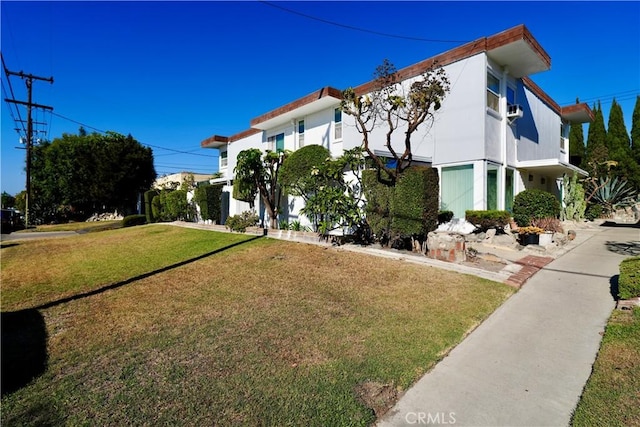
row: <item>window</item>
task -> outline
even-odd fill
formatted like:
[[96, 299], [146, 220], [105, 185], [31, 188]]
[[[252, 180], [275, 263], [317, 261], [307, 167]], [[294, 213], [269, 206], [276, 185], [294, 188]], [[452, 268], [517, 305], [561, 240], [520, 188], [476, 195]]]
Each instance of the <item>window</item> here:
[[342, 113], [341, 109], [337, 108], [334, 111], [334, 140], [338, 140], [342, 139]]
[[474, 203], [474, 174], [473, 165], [462, 165], [464, 166], [443, 167], [441, 174], [441, 210], [448, 210], [454, 212], [454, 218], [465, 218], [465, 211], [473, 209]]
[[514, 173], [513, 169], [506, 169], [505, 196], [505, 210], [512, 213], [513, 209], [514, 195]]
[[277, 135], [268, 137], [267, 139], [267, 143], [268, 143], [267, 149], [271, 151], [284, 151], [284, 133], [282, 133]]
[[487, 106], [497, 112], [499, 112], [499, 103], [500, 83], [499, 79], [492, 74], [488, 72], [487, 75]]
[[298, 123], [298, 143], [299, 147], [303, 147], [304, 145], [304, 139], [305, 125], [304, 120], [299, 120]]
[[487, 170], [486, 187], [486, 210], [497, 210], [498, 190], [498, 171], [496, 166], [489, 165]]
[[220, 167], [227, 167], [228, 163], [228, 153], [227, 151], [223, 151], [221, 152], [220, 153]]

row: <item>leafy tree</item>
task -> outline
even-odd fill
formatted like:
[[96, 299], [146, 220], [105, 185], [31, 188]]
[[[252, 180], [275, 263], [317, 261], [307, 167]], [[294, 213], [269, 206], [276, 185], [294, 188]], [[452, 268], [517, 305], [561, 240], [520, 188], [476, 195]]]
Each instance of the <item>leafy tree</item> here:
[[278, 180], [278, 174], [281, 167], [289, 152], [278, 152], [268, 151], [263, 155], [261, 150], [255, 148], [241, 151], [237, 157], [237, 163], [234, 170], [235, 174], [235, 180], [240, 181], [237, 186], [234, 181], [234, 198], [238, 187], [238, 193], [245, 196], [252, 194], [259, 194], [270, 219], [270, 228], [277, 229], [277, 217], [279, 210], [282, 193]]
[[21, 212], [25, 212], [26, 198], [26, 189], [15, 195], [15, 205], [14, 207]]
[[5, 191], [3, 191], [1, 195], [1, 207], [4, 208], [11, 208], [15, 207], [16, 201], [15, 197], [11, 195]]
[[[344, 91], [341, 106], [343, 112], [354, 117], [357, 130], [363, 135], [362, 148], [375, 163], [378, 169], [384, 171], [394, 184], [403, 171], [412, 164], [412, 137], [420, 126], [431, 124], [434, 117], [434, 112], [440, 109], [442, 102], [448, 93], [450, 84], [444, 69], [432, 67], [411, 83], [401, 81], [394, 65], [386, 59], [374, 72], [374, 88], [370, 94], [358, 94], [351, 88]], [[375, 128], [384, 127], [386, 134], [385, 144], [394, 161], [387, 164], [385, 159], [375, 154], [370, 145], [371, 134]], [[392, 141], [394, 134], [398, 131], [404, 131], [403, 145], [398, 149], [392, 145]]]
[[[585, 156], [585, 144], [584, 140], [583, 127], [581, 123], [571, 124], [569, 136], [569, 152], [570, 162], [572, 165], [579, 166], [581, 165]], [[579, 100], [576, 100], [576, 103], [579, 103]]]
[[156, 177], [151, 149], [143, 146], [130, 135], [126, 136], [113, 132], [103, 134], [81, 132], [77, 135], [65, 134], [51, 142], [46, 141], [33, 149], [32, 171], [33, 209], [40, 220], [58, 217], [64, 212], [82, 219], [96, 212], [117, 210], [124, 214], [133, 212], [140, 193], [148, 189]]
[[[327, 159], [320, 165], [312, 169], [311, 174], [314, 178], [315, 184], [312, 190], [308, 195], [305, 206], [300, 212], [312, 220], [321, 234], [325, 235], [331, 230], [344, 227], [355, 227], [361, 225], [364, 220], [364, 213], [362, 207], [362, 187], [360, 170], [364, 165], [363, 153], [360, 147], [349, 150], [345, 150], [342, 156], [336, 159]], [[347, 178], [344, 173], [350, 171], [354, 173]]]
[[607, 133], [607, 147], [609, 155], [609, 160], [617, 161], [617, 166], [611, 170], [613, 176], [629, 181], [632, 188], [636, 189], [640, 189], [640, 167], [633, 157], [631, 147], [631, 141], [624, 122], [623, 113], [621, 107], [614, 99], [611, 107], [608, 124]]

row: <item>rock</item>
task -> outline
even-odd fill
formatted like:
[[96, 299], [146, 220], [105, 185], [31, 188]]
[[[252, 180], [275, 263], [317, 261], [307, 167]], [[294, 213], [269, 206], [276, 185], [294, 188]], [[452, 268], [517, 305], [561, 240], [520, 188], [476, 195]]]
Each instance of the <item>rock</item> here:
[[569, 241], [574, 240], [576, 236], [576, 232], [573, 230], [569, 230], [567, 233], [567, 237]]
[[484, 241], [487, 243], [491, 243], [493, 238], [496, 234], [496, 229], [488, 229], [485, 235]]
[[469, 234], [473, 232], [476, 228], [475, 226], [464, 219], [459, 219], [455, 218], [450, 221], [439, 225], [436, 231], [443, 231], [454, 232], [462, 234]]

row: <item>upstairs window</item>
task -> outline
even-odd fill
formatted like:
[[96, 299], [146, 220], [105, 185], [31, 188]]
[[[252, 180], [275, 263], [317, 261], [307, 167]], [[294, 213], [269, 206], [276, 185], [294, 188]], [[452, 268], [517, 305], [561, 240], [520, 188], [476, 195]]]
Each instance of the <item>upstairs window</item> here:
[[303, 147], [304, 145], [304, 141], [305, 137], [304, 132], [305, 134], [305, 125], [304, 120], [299, 120], [298, 123], [298, 141], [299, 147]]
[[282, 133], [277, 135], [268, 137], [267, 140], [268, 145], [267, 149], [271, 151], [278, 151], [276, 152], [284, 151], [284, 133]]
[[334, 111], [334, 140], [338, 140], [342, 139], [342, 113], [341, 109], [337, 108]]
[[500, 80], [492, 74], [488, 72], [487, 75], [487, 106], [497, 112], [499, 112], [499, 103], [500, 95], [499, 97], [500, 89]]
[[223, 151], [221, 152], [220, 153], [220, 168], [227, 167], [228, 163], [228, 153], [227, 151]]

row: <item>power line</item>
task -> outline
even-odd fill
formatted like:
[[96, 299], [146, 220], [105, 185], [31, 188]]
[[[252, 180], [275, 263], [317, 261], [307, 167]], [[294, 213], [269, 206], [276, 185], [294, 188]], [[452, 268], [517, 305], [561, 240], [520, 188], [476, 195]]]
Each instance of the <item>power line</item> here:
[[[217, 156], [209, 155], [187, 151], [179, 150], [174, 149], [155, 145], [146, 143], [139, 141], [142, 145], [149, 147], [165, 150], [177, 154], [185, 154], [211, 158], [219, 157]], [[84, 127], [104, 134], [108, 133], [107, 131], [91, 126], [81, 122], [51, 111], [51, 114], [63, 119], [80, 125]]]
[[386, 33], [353, 26], [339, 23], [300, 12], [266, 1], [260, 0], [259, 2], [272, 7], [285, 11], [285, 12], [300, 16], [327, 24], [351, 30], [363, 32], [386, 37], [418, 41], [437, 43], [465, 43], [470, 40], [455, 40], [431, 39]]

